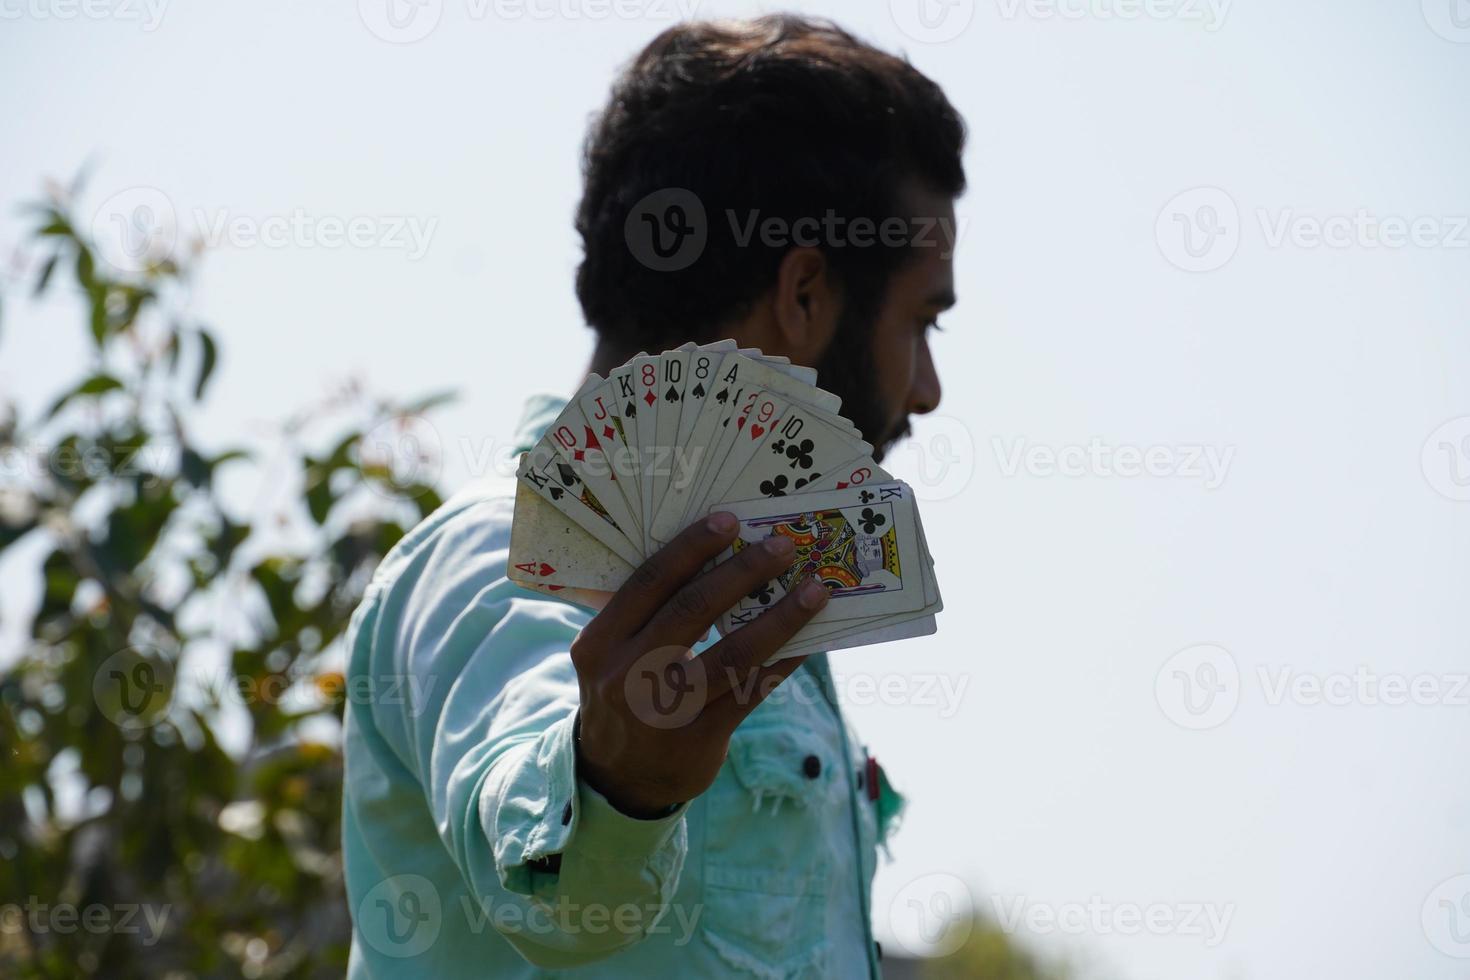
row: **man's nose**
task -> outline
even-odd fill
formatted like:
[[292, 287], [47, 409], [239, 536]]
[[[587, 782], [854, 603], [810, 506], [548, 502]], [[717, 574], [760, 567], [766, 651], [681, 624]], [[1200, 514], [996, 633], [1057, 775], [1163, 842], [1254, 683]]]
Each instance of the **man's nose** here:
[[940, 401], [942, 392], [940, 383], [928, 343], [922, 343], [913, 383], [910, 390], [908, 408], [909, 414], [926, 414], [936, 409]]

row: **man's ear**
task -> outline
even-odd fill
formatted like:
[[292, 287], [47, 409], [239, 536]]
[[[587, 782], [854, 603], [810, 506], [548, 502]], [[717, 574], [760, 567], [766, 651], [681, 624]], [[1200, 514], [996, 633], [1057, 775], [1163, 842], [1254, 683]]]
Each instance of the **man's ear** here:
[[779, 332], [783, 347], [797, 364], [815, 364], [833, 339], [840, 311], [840, 296], [832, 280], [827, 256], [816, 247], [793, 247], [782, 258], [774, 285], [773, 308], [774, 327]]

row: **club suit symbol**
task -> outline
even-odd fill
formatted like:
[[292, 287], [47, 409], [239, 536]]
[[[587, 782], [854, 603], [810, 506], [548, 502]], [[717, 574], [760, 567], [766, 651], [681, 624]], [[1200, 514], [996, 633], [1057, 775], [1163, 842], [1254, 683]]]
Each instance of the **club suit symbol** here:
[[1432, 431], [1423, 445], [1421, 453], [1421, 469], [1426, 481], [1437, 493], [1451, 500], [1462, 501], [1470, 500], [1470, 416], [1462, 416], [1447, 421]]
[[785, 451], [785, 456], [791, 460], [790, 466], [793, 470], [798, 467], [809, 470], [814, 464], [813, 452], [815, 445], [812, 439], [804, 439], [799, 443], [795, 443], [788, 446]]
[[1167, 660], [1156, 675], [1155, 688], [1156, 701], [1167, 718], [1182, 728], [1201, 730], [1217, 727], [1229, 719], [1238, 705], [1240, 690], [1240, 677], [1238, 665], [1228, 650], [1213, 644], [1201, 644], [1180, 650]]
[[870, 535], [874, 534], [877, 529], [887, 521], [885, 515], [876, 512], [870, 507], [865, 507], [860, 514], [859, 522], [865, 533]]
[[673, 272], [688, 268], [701, 256], [707, 243], [708, 227], [704, 206], [694, 192], [681, 188], [665, 188], [645, 196], [630, 209], [624, 224], [624, 237], [631, 253], [642, 265], [656, 272]]
[[407, 958], [421, 955], [437, 940], [442, 923], [442, 906], [438, 891], [430, 879], [418, 874], [401, 874], [388, 877], [369, 890], [358, 906], [356, 919], [357, 931], [362, 940], [383, 955], [396, 958]]
[[1427, 940], [1440, 952], [1448, 956], [1461, 959], [1470, 958], [1470, 874], [1459, 874], [1439, 883], [1427, 896], [1421, 908], [1421, 925]]
[[687, 647], [667, 646], [653, 649], [642, 656], [629, 668], [624, 681], [624, 697], [634, 716], [651, 727], [665, 730], [683, 727], [693, 721], [704, 708], [708, 688], [703, 669], [689, 660]]
[[1192, 272], [1207, 272], [1221, 268], [1233, 257], [1239, 245], [1241, 231], [1238, 207], [1228, 193], [1216, 187], [1199, 187], [1179, 193], [1165, 205], [1156, 219], [1155, 236], [1160, 251], [1169, 262], [1182, 270]]

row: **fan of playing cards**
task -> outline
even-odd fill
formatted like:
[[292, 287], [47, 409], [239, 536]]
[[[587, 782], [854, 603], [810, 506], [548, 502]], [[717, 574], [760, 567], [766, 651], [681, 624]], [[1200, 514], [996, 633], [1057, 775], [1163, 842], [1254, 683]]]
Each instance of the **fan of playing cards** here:
[[778, 654], [785, 657], [933, 633], [941, 599], [912, 489], [879, 468], [855, 426], [838, 414], [840, 398], [815, 386], [816, 371], [725, 341], [635, 357], [605, 379], [591, 374], [537, 445], [520, 459], [510, 554], [510, 579], [598, 609], [642, 561], [689, 524], [714, 511], [729, 511], [740, 520], [739, 535], [715, 565], [770, 535], [787, 535], [796, 546], [794, 561], [779, 577], [744, 598], [717, 623], [723, 636], [753, 620], [809, 575], [827, 585], [832, 599]]

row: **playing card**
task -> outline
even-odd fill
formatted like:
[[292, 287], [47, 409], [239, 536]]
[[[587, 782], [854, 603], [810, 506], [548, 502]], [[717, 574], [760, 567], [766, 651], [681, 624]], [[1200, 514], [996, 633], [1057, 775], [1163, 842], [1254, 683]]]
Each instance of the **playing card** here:
[[632, 385], [636, 404], [636, 426], [639, 449], [638, 463], [639, 505], [635, 512], [642, 534], [642, 547], [645, 554], [650, 553], [652, 540], [645, 530], [651, 522], [653, 481], [652, 466], [658, 454], [657, 433], [657, 421], [660, 404], [658, 392], [659, 378], [659, 355], [643, 355], [632, 359]]
[[719, 477], [710, 486], [711, 499], [743, 500], [758, 497], [777, 497], [797, 493], [843, 464], [871, 457], [872, 447], [849, 433], [829, 424], [813, 411], [792, 404], [785, 406], [758, 447], [737, 467], [731, 467], [728, 460]]
[[594, 374], [585, 383], [550, 427], [548, 434], [555, 451], [572, 467], [626, 536], [641, 547], [642, 529], [636, 516], [626, 504], [610, 459], [596, 430], [590, 425], [579, 404], [582, 397], [603, 381]]
[[685, 455], [698, 462], [699, 477], [692, 483], [671, 481], [652, 523], [652, 540], [666, 542], [695, 516], [703, 513], [704, 489], [717, 473], [723, 458], [720, 450], [730, 448], [721, 439], [729, 429], [728, 421], [733, 416], [744, 389], [768, 391], [772, 396], [826, 412], [836, 412], [840, 407], [840, 398], [782, 372], [775, 366], [751, 359], [737, 352], [727, 355], [719, 365], [711, 395], [706, 400], [684, 448]]
[[548, 591], [572, 588], [612, 592], [617, 590], [632, 572], [633, 568], [541, 497], [525, 482], [518, 481], [508, 559], [508, 578], [520, 584], [536, 586]]
[[617, 486], [625, 503], [631, 512], [635, 507], [641, 509], [636, 448], [630, 446], [627, 432], [620, 408], [622, 386], [628, 382], [630, 370], [618, 378], [619, 371], [613, 372], [603, 384], [590, 387], [577, 401], [588, 423], [592, 426], [617, 477]]
[[556, 451], [549, 436], [542, 439], [533, 450], [522, 455], [517, 471], [517, 478], [526, 483], [561, 512], [624, 560], [635, 564], [641, 562], [643, 556], [572, 467]]
[[677, 439], [681, 421], [690, 357], [696, 347], [692, 343], [678, 349], [664, 352], [659, 357], [657, 362], [659, 403], [657, 418], [654, 456], [649, 467], [652, 477], [652, 486], [649, 495], [646, 525], [651, 525], [653, 516], [667, 486], [676, 462], [674, 458], [682, 448]]
[[769, 583], [744, 597], [720, 619], [721, 632], [725, 635], [757, 618], [806, 577], [814, 577], [828, 587], [832, 597], [811, 624], [915, 611], [924, 608], [923, 572], [912, 491], [905, 483], [897, 482], [862, 488], [722, 504], [712, 509], [727, 510], [738, 518], [741, 530], [730, 548], [715, 560], [716, 565], [774, 533], [791, 538], [797, 550], [788, 568]]
[[723, 636], [753, 621], [810, 575], [827, 585], [832, 599], [772, 659], [933, 634], [942, 602], [928, 543], [911, 489], [878, 466], [857, 428], [840, 414], [840, 399], [815, 386], [816, 371], [727, 341], [636, 356], [603, 378], [590, 375], [537, 445], [520, 459], [508, 575], [520, 585], [598, 611], [645, 558], [690, 522], [714, 510], [733, 511], [740, 523], [738, 538], [709, 568], [774, 533], [794, 540], [797, 554], [783, 573], [743, 598], [716, 622]]

